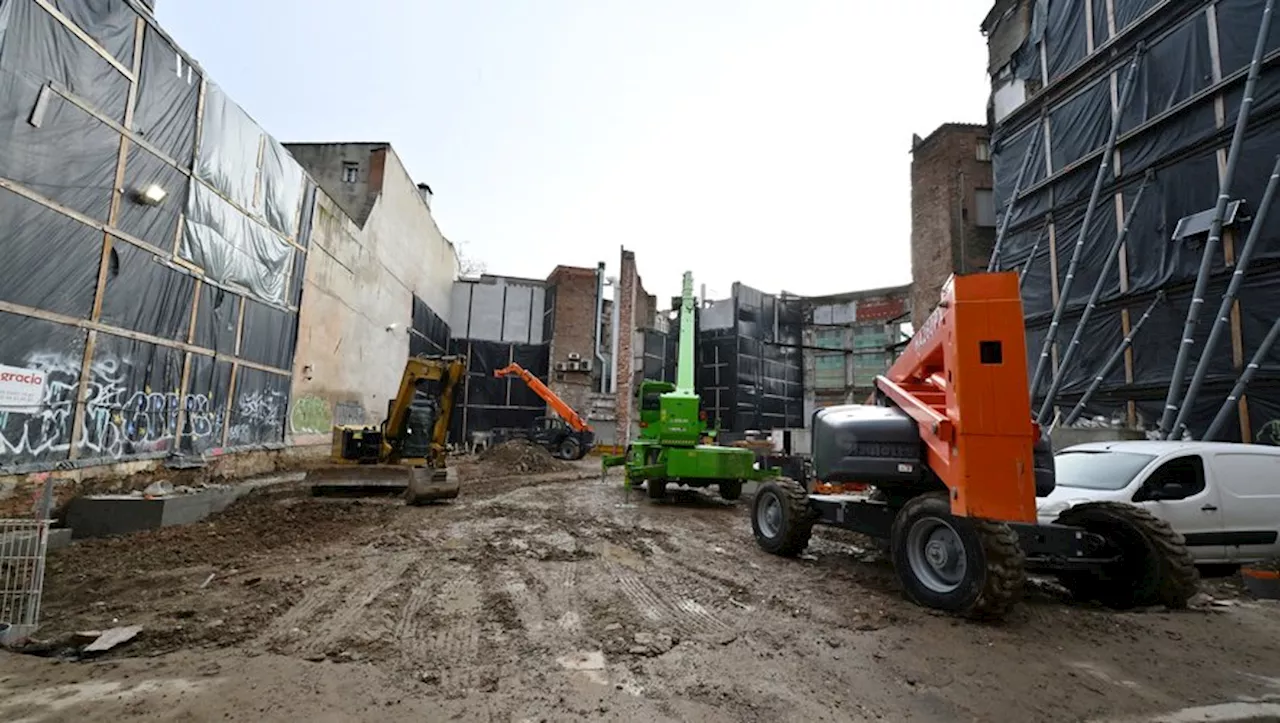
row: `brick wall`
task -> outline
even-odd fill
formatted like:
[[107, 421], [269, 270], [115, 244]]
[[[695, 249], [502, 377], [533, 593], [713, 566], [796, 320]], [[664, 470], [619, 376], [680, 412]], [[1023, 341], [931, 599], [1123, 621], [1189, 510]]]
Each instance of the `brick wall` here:
[[631, 425], [633, 417], [633, 331], [636, 325], [635, 314], [639, 280], [636, 268], [634, 252], [622, 249], [615, 300], [615, 308], [618, 314], [619, 326], [617, 358], [617, 386], [615, 398], [618, 442], [623, 445], [631, 439]]
[[912, 321], [917, 328], [935, 308], [942, 285], [952, 273], [969, 273], [985, 270], [995, 236], [995, 228], [979, 226], [978, 189], [992, 189], [992, 170], [990, 161], [979, 159], [978, 147], [990, 139], [986, 127], [966, 124], [944, 124], [923, 140], [917, 137], [913, 144], [911, 174], [912, 223], [911, 236], [913, 290], [912, 295]]
[[[590, 406], [590, 395], [597, 386], [602, 371], [594, 357], [597, 292], [597, 270], [592, 268], [557, 266], [546, 281], [555, 288], [553, 323], [551, 334], [550, 352], [552, 367], [548, 386], [577, 412], [585, 417]], [[576, 354], [580, 360], [591, 360], [593, 367], [591, 372], [569, 371], [555, 371], [556, 362], [568, 362], [571, 354]]]

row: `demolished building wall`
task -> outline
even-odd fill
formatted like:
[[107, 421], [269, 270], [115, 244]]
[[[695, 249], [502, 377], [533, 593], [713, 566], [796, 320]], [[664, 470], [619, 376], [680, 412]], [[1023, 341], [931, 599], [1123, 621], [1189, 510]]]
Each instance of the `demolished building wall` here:
[[[1064, 370], [1059, 404], [1073, 405], [1143, 312], [1163, 292], [1166, 296], [1087, 408], [1089, 413], [1150, 429], [1162, 416], [1207, 233], [1174, 237], [1179, 220], [1214, 207], [1265, 2], [1261, 0], [1220, 0], [1216, 2], [1024, 0], [998, 3], [983, 26], [992, 42], [992, 142], [997, 208], [1010, 199], [1028, 146], [1035, 143], [1027, 177], [1018, 193], [999, 265], [1003, 269], [1027, 269], [1023, 292], [1031, 367], [1035, 368], [1056, 306], [1065, 305], [1054, 360], [1071, 337], [1126, 214], [1133, 212], [1132, 227], [1072, 364]], [[1211, 356], [1205, 386], [1190, 407], [1188, 430], [1199, 439], [1248, 360], [1257, 352], [1280, 307], [1280, 213], [1270, 213], [1230, 319], [1229, 340]], [[1273, 23], [1230, 196], [1255, 213], [1280, 146], [1280, 34]], [[1280, 443], [1280, 349], [1271, 349], [1221, 440]], [[1228, 224], [1213, 259], [1205, 303], [1191, 346], [1193, 363], [1201, 351], [1250, 224]], [[1115, 111], [1120, 110], [1119, 139], [1105, 176], [1098, 208], [1082, 236], [1080, 229]], [[1064, 303], [1063, 287], [1078, 238], [1084, 240], [1078, 273]], [[1137, 56], [1137, 67], [1127, 105], [1121, 106], [1127, 70]], [[1151, 177], [1140, 205], [1134, 209], [1137, 194], [1149, 172]]]
[[[443, 237], [411, 177], [390, 145], [383, 144], [286, 144], [307, 170], [322, 182], [314, 214], [312, 246], [302, 297], [289, 428], [291, 442], [302, 444], [327, 443], [333, 424], [377, 424], [386, 416], [388, 401], [395, 396], [408, 354], [445, 354], [450, 348], [449, 318], [458, 259], [453, 245]], [[347, 152], [365, 158], [360, 218], [351, 217], [329, 193], [343, 190], [331, 184], [340, 175]]]
[[303, 170], [172, 42], [149, 14], [131, 2], [61, 2], [59, 13], [33, 0], [2, 0], [0, 15], [0, 244], [8, 255], [0, 270], [0, 360], [0, 471], [11, 472], [283, 444], [297, 313], [308, 242], [312, 187]]

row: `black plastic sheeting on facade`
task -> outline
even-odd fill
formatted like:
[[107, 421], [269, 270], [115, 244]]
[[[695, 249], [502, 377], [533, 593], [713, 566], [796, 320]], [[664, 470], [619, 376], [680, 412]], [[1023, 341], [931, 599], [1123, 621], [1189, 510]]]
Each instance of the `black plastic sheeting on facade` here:
[[523, 344], [461, 339], [452, 339], [452, 352], [467, 359], [467, 373], [464, 384], [455, 399], [455, 409], [451, 422], [450, 441], [456, 443], [475, 442], [475, 434], [487, 432], [497, 428], [525, 428], [547, 413], [545, 402], [518, 377], [496, 378], [493, 372], [515, 362], [540, 379], [546, 380], [550, 369], [550, 344]]
[[[1155, 425], [1166, 395], [1206, 235], [1173, 240], [1179, 219], [1212, 209], [1242, 92], [1242, 77], [1216, 89], [1210, 37], [1217, 36], [1222, 77], [1243, 73], [1252, 51], [1265, 0], [1221, 0], [1210, 15], [1204, 3], [1173, 6], [1133, 32], [1148, 32], [1130, 104], [1123, 110], [1116, 176], [1107, 178], [1085, 242], [1058, 337], [1060, 347], [1070, 339], [1121, 223], [1147, 173], [1153, 174], [1134, 217], [1122, 258], [1104, 282], [1101, 303], [1085, 331], [1072, 369], [1065, 369], [1060, 404], [1073, 405], [1124, 335], [1123, 310], [1134, 323], [1160, 289], [1168, 296], [1134, 340], [1131, 371], [1122, 364], [1109, 375], [1086, 411], [1091, 415], [1128, 417], [1131, 408], [1140, 424]], [[1023, 285], [1029, 356], [1034, 367], [1069, 265], [1110, 122], [1114, 97], [1118, 97], [1131, 55], [1121, 54], [1089, 70], [1094, 75], [1074, 81], [1069, 96], [1048, 90], [1029, 104], [1041, 104], [1048, 122], [1021, 110], [1015, 123], [997, 126], [992, 142], [997, 207], [1006, 204], [1028, 143], [1039, 135], [1040, 150], [1011, 220], [1000, 268], [1022, 269], [1038, 237], [1043, 237]], [[1201, 435], [1280, 310], [1280, 209], [1273, 208], [1265, 223], [1239, 298], [1238, 331], [1230, 334], [1215, 351], [1203, 389], [1190, 408], [1189, 430]], [[1192, 363], [1196, 362], [1233, 269], [1226, 259], [1239, 253], [1280, 148], [1280, 62], [1270, 62], [1261, 75], [1230, 195], [1247, 203], [1240, 222], [1228, 228], [1214, 258], [1209, 289], [1197, 329]], [[1045, 41], [1051, 75], [1059, 74], [1083, 61], [1077, 28], [1083, 27], [1084, 3], [1049, 0]], [[1248, 393], [1248, 432], [1257, 441], [1260, 430], [1280, 428], [1280, 350], [1272, 350]], [[1153, 0], [1115, 0], [1116, 28], [1130, 27], [1158, 4]], [[1273, 24], [1267, 52], [1280, 52], [1280, 25]], [[1234, 415], [1227, 439], [1239, 439], [1243, 429]], [[1045, 181], [1046, 160], [1055, 174]], [[1094, 22], [1094, 40], [1105, 37]], [[1056, 286], [1050, 272], [1056, 264]]]
[[[695, 387], [710, 423], [727, 432], [803, 427], [803, 364], [801, 341], [804, 312], [802, 300], [781, 298], [735, 282], [732, 296], [733, 324], [722, 328], [697, 330], [695, 348]], [[643, 378], [674, 380], [678, 355], [678, 318], [672, 322], [671, 334], [650, 330], [645, 333]], [[661, 348], [666, 356], [661, 364], [653, 355]]]
[[410, 331], [410, 356], [447, 354], [450, 348], [451, 332], [449, 325], [421, 299], [414, 294], [412, 301], [412, 325]]
[[[213, 86], [199, 144], [197, 113], [204, 77], [147, 19], [137, 54], [137, 14], [126, 0], [51, 0], [51, 5], [125, 68], [140, 61], [131, 129], [142, 141], [125, 143], [104, 117], [123, 125], [131, 87], [128, 77], [39, 4], [30, 0], [0, 0], [0, 149], [0, 177], [24, 191], [0, 190], [0, 246], [6, 253], [0, 272], [0, 300], [18, 306], [17, 313], [0, 313], [0, 364], [38, 372], [45, 381], [38, 407], [0, 407], [0, 470], [7, 472], [166, 455], [178, 451], [197, 453], [283, 442], [297, 315], [283, 307], [300, 303], [305, 256], [289, 242], [307, 248], [315, 189], [291, 157]], [[138, 193], [153, 183], [167, 193], [159, 205], [142, 203]], [[174, 259], [175, 243], [204, 273], [194, 272]], [[279, 371], [253, 369], [216, 354], [265, 365]], [[115, 176], [122, 163], [124, 178], [117, 198]], [[193, 158], [197, 144], [202, 150], [201, 166]], [[108, 235], [88, 222], [109, 225]], [[39, 318], [52, 313], [66, 324]]]
[[283, 443], [288, 413], [290, 378], [242, 366], [236, 370], [235, 385], [235, 396], [229, 416], [228, 446], [233, 448]]

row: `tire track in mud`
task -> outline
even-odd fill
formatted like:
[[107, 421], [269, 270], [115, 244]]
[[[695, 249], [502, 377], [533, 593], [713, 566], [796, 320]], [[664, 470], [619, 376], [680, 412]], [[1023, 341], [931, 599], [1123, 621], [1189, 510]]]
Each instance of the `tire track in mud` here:
[[[474, 567], [454, 567], [454, 575], [445, 580], [435, 596], [433, 609], [427, 618], [426, 630], [415, 628], [415, 642], [409, 644], [410, 651], [422, 651], [423, 659], [411, 663], [433, 672], [446, 695], [457, 695], [474, 687], [477, 681], [477, 666], [480, 648], [480, 622], [481, 604], [480, 589], [473, 578]], [[419, 611], [426, 607], [425, 600]]]
[[689, 635], [722, 632], [734, 627], [713, 613], [714, 609], [708, 607], [711, 595], [706, 588], [686, 575], [655, 560], [649, 567], [650, 572], [645, 575], [646, 580], [623, 565], [610, 561], [609, 568], [616, 581], [618, 591], [635, 609], [640, 617], [654, 624], [672, 624], [679, 632]]
[[398, 584], [414, 558], [413, 554], [404, 553], [396, 555], [376, 555], [364, 560], [360, 568], [344, 574], [320, 588], [308, 591], [300, 602], [276, 619], [259, 638], [260, 644], [278, 649], [287, 654], [304, 655], [322, 654], [351, 642], [363, 642], [378, 633], [368, 624], [370, 607], [388, 591]]

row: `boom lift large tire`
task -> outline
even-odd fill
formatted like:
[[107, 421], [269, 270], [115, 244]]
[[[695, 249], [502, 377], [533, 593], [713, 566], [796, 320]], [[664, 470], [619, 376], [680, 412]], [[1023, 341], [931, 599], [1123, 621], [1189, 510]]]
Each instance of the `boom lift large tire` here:
[[658, 500], [666, 498], [666, 493], [667, 481], [658, 479], [649, 479], [646, 483], [647, 494], [650, 499]]
[[891, 549], [894, 566], [908, 596], [921, 605], [977, 618], [1000, 618], [1021, 598], [1025, 577], [1025, 557], [1016, 534], [1007, 524], [952, 516], [946, 492], [925, 494], [911, 499], [896, 515], [892, 528]]
[[809, 505], [807, 492], [803, 486], [792, 480], [786, 478], [764, 483], [755, 494], [752, 512], [753, 531], [759, 545], [766, 551], [772, 554], [786, 556], [796, 556], [808, 546], [814, 522], [814, 516]]
[[1183, 537], [1165, 521], [1136, 506], [1115, 502], [1095, 502], [1078, 505], [1063, 512], [1055, 521], [1059, 524], [1079, 527], [1102, 536], [1119, 552], [1121, 558], [1098, 574], [1078, 573], [1062, 575], [1060, 580], [1076, 598], [1083, 600], [1095, 599], [1108, 607], [1123, 609], [1145, 606], [1162, 605], [1172, 608], [1184, 608], [1198, 590], [1199, 576]]

